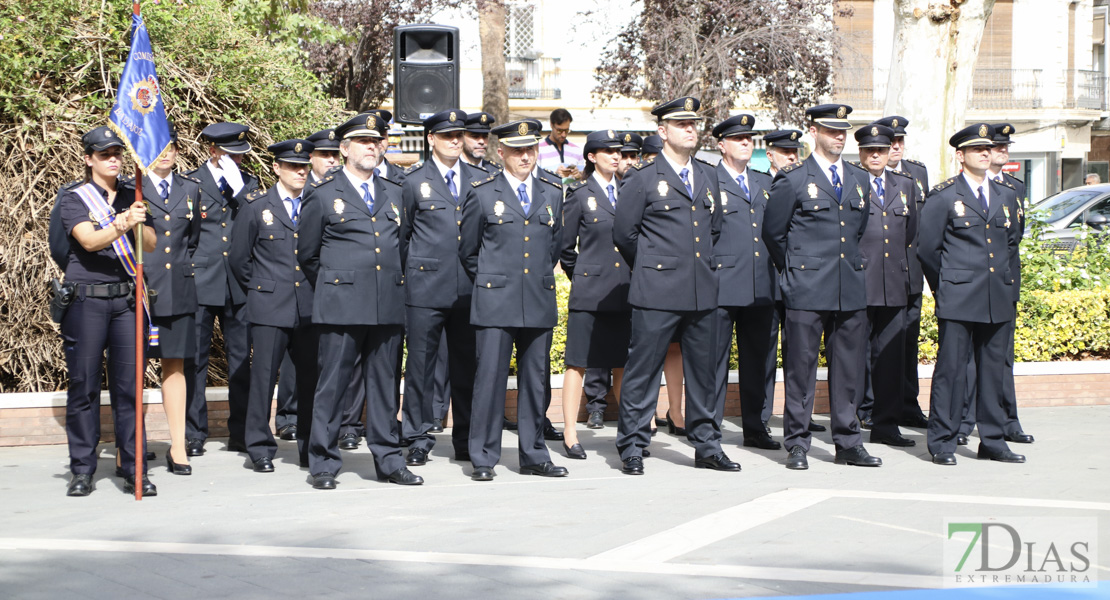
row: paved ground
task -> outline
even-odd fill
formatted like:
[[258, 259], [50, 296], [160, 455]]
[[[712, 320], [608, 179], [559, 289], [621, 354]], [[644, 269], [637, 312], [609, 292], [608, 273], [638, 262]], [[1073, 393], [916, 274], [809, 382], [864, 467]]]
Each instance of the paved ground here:
[[[919, 445], [911, 451], [869, 446], [885, 463], [879, 470], [835, 466], [828, 434], [817, 434], [809, 472], [790, 472], [781, 466], [786, 453], [741, 449], [738, 422], [726, 422], [727, 452], [744, 466], [738, 475], [692, 469], [692, 447], [664, 432], [654, 439], [645, 477], [621, 476], [613, 443], [615, 423], [600, 431], [581, 430], [588, 461], [562, 458], [558, 442], [549, 444], [556, 462], [571, 469], [570, 478], [550, 480], [516, 474], [515, 436], [505, 433], [506, 461], [493, 483], [471, 482], [469, 466], [449, 460], [449, 441], [442, 436], [429, 464], [416, 470], [428, 481], [422, 488], [404, 488], [374, 481], [371, 458], [365, 446], [347, 455], [338, 491], [314, 491], [295, 464], [295, 446], [282, 441], [273, 475], [248, 471], [246, 456], [223, 452], [224, 440], [210, 440], [207, 455], [193, 460], [194, 476], [174, 477], [157, 461], [151, 472], [160, 494], [137, 504], [111, 475], [114, 458], [103, 444], [95, 492], [84, 500], [63, 497], [68, 476], [65, 446], [0, 448], [0, 598], [259, 598], [320, 596], [378, 598], [730, 598], [940, 588], [944, 517], [1081, 516], [1097, 518], [1102, 555], [1095, 559], [1097, 579], [1110, 580], [1110, 436], [1110, 406], [1026, 409], [1021, 420], [1038, 441], [1032, 446], [1013, 446], [1030, 457], [1024, 466], [975, 460], [975, 442], [959, 451], [957, 468], [929, 464], [921, 431], [906, 430]], [[160, 460], [167, 446], [155, 442]], [[1105, 585], [1093, 593], [1110, 598]], [[1046, 591], [1042, 597], [1072, 597]]]

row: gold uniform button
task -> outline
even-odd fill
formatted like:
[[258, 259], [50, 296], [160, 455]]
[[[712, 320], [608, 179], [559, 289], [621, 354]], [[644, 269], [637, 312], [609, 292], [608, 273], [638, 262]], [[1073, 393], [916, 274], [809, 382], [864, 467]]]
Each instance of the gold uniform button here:
[[227, 208], [225, 207], [221, 209], [221, 212], [226, 212]]
[[523, 272], [526, 274], [530, 273], [529, 272], [529, 269], [525, 268]]
[[167, 269], [171, 269], [171, 263], [166, 263], [165, 268]]
[[820, 206], [815, 204], [813, 208], [814, 210], [818, 210]]
[[491, 288], [491, 283], [487, 283], [486, 287], [489, 288]]
[[503, 220], [499, 219], [498, 223], [501, 224], [503, 223]]
[[165, 248], [165, 253], [167, 253], [167, 254], [171, 252], [171, 249], [168, 247]]
[[695, 242], [700, 242], [700, 237], [695, 237]]
[[228, 254], [229, 253], [225, 251], [221, 254], [223, 254], [223, 256], [227, 256]]
[[887, 258], [889, 257], [889, 253], [884, 253], [884, 257], [888, 257]]
[[760, 238], [756, 237], [754, 238], [753, 238], [756, 243], [757, 241], [758, 243], [759, 239]]
[[993, 253], [989, 253], [989, 257], [992, 258], [994, 258], [994, 254]]
[[697, 210], [696, 209], [696, 206], [692, 206], [691, 209], [693, 211]]
[[295, 270], [298, 271], [300, 271], [301, 270], [299, 265], [297, 265], [296, 267], [295, 265]]
[[229, 239], [225, 236], [223, 236], [222, 239], [222, 241], [227, 242], [228, 240]]
[[661, 264], [657, 264], [657, 269], [662, 269], [662, 265]]
[[295, 238], [298, 238], [298, 234], [296, 233], [295, 232], [293, 237]]
[[524, 253], [524, 257], [527, 258], [530, 256], [528, 252]]
[[669, 210], [669, 205], [664, 205], [664, 209], [667, 210]]
[[294, 253], [295, 255], [298, 254], [298, 250], [296, 249], [294, 249]]
[[261, 286], [259, 284], [256, 288], [257, 290], [261, 290]]
[[619, 252], [619, 249], [618, 248], [614, 246], [614, 250], [615, 252]]
[[884, 224], [883, 226], [884, 230], [888, 230], [889, 228], [889, 226]]
[[989, 244], [993, 242], [992, 241], [989, 237], [987, 240], [988, 245]]
[[375, 232], [375, 237], [380, 237], [380, 232]]
[[461, 211], [461, 206], [457, 206], [456, 211]]
[[990, 227], [989, 223], [988, 225], [987, 223], [985, 226], [986, 229], [989, 229]]
[[334, 283], [339, 283], [339, 279], [338, 278], [334, 280]]
[[375, 253], [379, 253], [379, 255], [381, 251], [380, 248], [375, 248]]
[[840, 211], [841, 209], [841, 212], [844, 208], [844, 206], [842, 205], [839, 208]]
[[457, 240], [461, 241], [461, 236], [457, 236]]
[[841, 237], [841, 241], [842, 243], [846, 242], [846, 238], [845, 237]]
[[165, 231], [164, 235], [168, 237], [169, 236], [171, 235], [171, 232], [169, 231]]
[[273, 240], [271, 239], [274, 239], [272, 234], [271, 236], [270, 234], [269, 239]]
[[840, 224], [842, 227], [845, 226], [845, 222], [843, 221], [841, 221]]
[[804, 270], [805, 268], [804, 264], [803, 266], [802, 264], [800, 267], [801, 270]]
[[759, 252], [757, 251], [753, 254], [757, 257], [760, 256]]
[[598, 222], [598, 220], [599, 219], [595, 218], [594, 217], [593, 222], [597, 223], [595, 222]]
[[750, 209], [750, 213], [753, 214], [755, 213], [754, 209]]
[[840, 258], [845, 258], [845, 256], [842, 252], [840, 255]]
[[376, 265], [376, 270], [380, 271], [381, 270], [381, 266], [380, 265]]
[[724, 266], [720, 263], [718, 263], [717, 267], [720, 268], [721, 268]]
[[990, 272], [994, 273], [993, 272], [995, 271], [994, 267], [990, 267]]
[[525, 220], [524, 223], [525, 225], [529, 225], [529, 220]]
[[164, 218], [164, 220], [168, 221], [170, 220], [170, 216], [169, 215], [165, 215]]
[[341, 217], [340, 221], [343, 222], [345, 222], [345, 218]]
[[965, 226], [970, 226], [970, 223], [967, 221], [965, 221]]
[[618, 268], [620, 267], [620, 263], [618, 262], [616, 262], [614, 266]]
[[583, 275], [584, 276], [588, 276], [588, 272], [585, 272], [584, 270]]
[[227, 225], [226, 222], [221, 222], [221, 227], [225, 227], [225, 229]]
[[700, 252], [696, 252], [696, 257], [700, 258]]
[[461, 226], [461, 220], [457, 220], [457, 225]]
[[753, 227], [757, 227], [758, 224], [754, 222], [752, 224]]
[[888, 216], [886, 211], [883, 211], [882, 215], [884, 216]]
[[372, 217], [372, 222], [376, 222], [376, 217]]
[[295, 287], [299, 287], [299, 282], [295, 282]]
[[435, 209], [435, 205], [433, 203], [430, 207], [430, 209], [434, 210]]

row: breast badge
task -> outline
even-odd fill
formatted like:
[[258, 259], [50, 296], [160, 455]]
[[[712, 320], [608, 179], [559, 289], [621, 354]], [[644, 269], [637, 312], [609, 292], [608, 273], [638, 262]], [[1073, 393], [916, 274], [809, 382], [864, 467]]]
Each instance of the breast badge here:
[[728, 196], [726, 192], [722, 190], [721, 193], [721, 203], [722, 207], [723, 207], [727, 206]]
[[957, 216], [961, 217], [965, 216], [966, 211], [964, 205], [962, 201], [957, 200], [954, 204], [953, 208]]
[[494, 209], [494, 214], [499, 217], [503, 215], [505, 208], [505, 204], [499, 200], [495, 202]]
[[818, 189], [815, 183], [811, 182], [808, 186], [808, 193], [810, 198], [818, 198]]
[[657, 193], [662, 197], [666, 197], [669, 191], [669, 187], [668, 183], [664, 180], [659, 182], [657, 186]]
[[342, 214], [345, 208], [345, 204], [342, 199], [336, 198], [333, 203], [333, 208], [336, 214]]
[[261, 216], [264, 223], [268, 226], [273, 224], [273, 214], [270, 209], [266, 209], [262, 211]]
[[420, 186], [420, 192], [423, 198], [430, 198], [431, 194], [431, 189], [430, 185], [426, 182], [422, 182]]
[[590, 211], [597, 211], [597, 203], [595, 197], [592, 196], [587, 198], [587, 204]]

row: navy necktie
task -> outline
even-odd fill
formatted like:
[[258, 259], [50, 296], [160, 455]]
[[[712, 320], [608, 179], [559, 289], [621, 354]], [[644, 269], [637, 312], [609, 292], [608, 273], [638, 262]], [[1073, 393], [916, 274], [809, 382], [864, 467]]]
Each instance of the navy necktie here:
[[614, 209], [616, 205], [616, 200], [614, 192], [614, 188], [613, 184], [608, 184], [606, 187], [609, 202], [610, 202]]
[[518, 197], [525, 214], [526, 216], [530, 211], [530, 200], [527, 193], [527, 188], [526, 184], [522, 183], [518, 187]]
[[295, 198], [287, 199], [290, 203], [292, 207], [292, 213], [291, 218], [292, 222], [295, 226], [298, 225], [299, 215], [299, 209], [301, 201], [300, 196]]
[[231, 193], [231, 189], [227, 182], [225, 178], [221, 176], [218, 182], [218, 186], [221, 193], [224, 197], [230, 201], [232, 197]]
[[168, 202], [169, 192], [169, 185], [167, 181], [163, 181], [159, 184], [160, 192], [160, 196], [163, 200], [165, 204]]
[[372, 215], [374, 208], [374, 199], [370, 191], [369, 183], [365, 182], [361, 185], [363, 192], [363, 199], [366, 204], [368, 209]]
[[837, 168], [834, 164], [829, 167], [831, 174], [831, 181], [839, 203], [842, 199], [842, 182], [837, 172]]
[[882, 181], [881, 177], [876, 176], [874, 179], [875, 189], [878, 195], [881, 207], [885, 208], [885, 195]]
[[679, 176], [683, 183], [688, 194], [692, 199], [693, 196], [692, 187], [690, 182], [688, 178], [689, 173], [689, 169], [684, 168], [679, 172]]
[[449, 170], [446, 174], [446, 183], [449, 191], [457, 203], [459, 196], [457, 188], [453, 180], [455, 173], [453, 170]]
[[978, 198], [983, 211], [985, 213], [989, 212], [989, 208], [988, 203], [983, 191], [983, 187], [981, 185], [978, 189]]
[[737, 181], [744, 195], [744, 199], [750, 200], [750, 193], [749, 189], [746, 184], [744, 175], [740, 175], [737, 177]]

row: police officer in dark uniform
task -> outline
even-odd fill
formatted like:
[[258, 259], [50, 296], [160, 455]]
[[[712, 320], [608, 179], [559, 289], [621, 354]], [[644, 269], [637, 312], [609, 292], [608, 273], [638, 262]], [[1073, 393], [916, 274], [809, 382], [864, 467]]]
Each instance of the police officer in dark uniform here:
[[[132, 233], [136, 227], [143, 227], [143, 251], [154, 252], [156, 240], [144, 204], [117, 182], [123, 162], [123, 141], [108, 127], [98, 127], [83, 135], [86, 171], [84, 184], [63, 192], [59, 211], [60, 221], [69, 238], [65, 275], [66, 283], [74, 285], [74, 298], [60, 323], [68, 377], [66, 412], [66, 428], [72, 477], [67, 489], [67, 496], [86, 496], [93, 491], [92, 478], [97, 466], [97, 447], [100, 436], [100, 388], [105, 349], [112, 347], [107, 360], [110, 399], [120, 464], [116, 471], [124, 479], [124, 492], [132, 494], [136, 485], [135, 436], [135, 326], [133, 272], [127, 269], [135, 262], [135, 240]], [[158, 489], [147, 479], [145, 462], [140, 484], [144, 496], [155, 496]]]
[[485, 112], [467, 113], [464, 137], [464, 147], [461, 159], [469, 165], [477, 168], [488, 174], [492, 174], [501, 168], [498, 165], [488, 160], [488, 140], [491, 129], [496, 120], [493, 116]]
[[[907, 313], [905, 318], [903, 404], [897, 423], [904, 427], [926, 428], [928, 420], [921, 410], [919, 400], [918, 354], [919, 348], [921, 300], [924, 284], [924, 278], [917, 256], [918, 241], [915, 236], [907, 247], [907, 258], [909, 266], [909, 286], [907, 300]], [[894, 115], [877, 120], [875, 124], [892, 128], [894, 135], [891, 144], [887, 169], [908, 174], [914, 181], [913, 194], [918, 215], [922, 209], [929, 186], [928, 170], [923, 163], [905, 157], [906, 126], [910, 123], [905, 117]], [[869, 378], [864, 398], [858, 411], [862, 427], [869, 429], [872, 425], [872, 409], [874, 397]]]
[[718, 208], [722, 214], [721, 236], [714, 246], [713, 260], [719, 279], [718, 307], [716, 311], [718, 333], [716, 363], [716, 405], [722, 419], [729, 377], [729, 359], [734, 327], [738, 351], [738, 373], [743, 428], [744, 446], [775, 450], [782, 447], [765, 432], [763, 413], [766, 402], [765, 370], [767, 354], [771, 352], [770, 331], [774, 316], [774, 299], [777, 277], [760, 230], [772, 180], [768, 174], [749, 168], [754, 142], [755, 117], [749, 114], [737, 114], [718, 124], [713, 130], [722, 159], [715, 168], [720, 194]]
[[399, 409], [395, 389], [397, 351], [403, 336], [404, 291], [398, 240], [401, 216], [400, 185], [375, 174], [382, 139], [386, 133], [386, 123], [373, 113], [361, 113], [335, 129], [346, 165], [306, 189], [299, 228], [298, 261], [314, 291], [312, 321], [319, 331], [318, 380], [315, 393], [308, 450], [309, 467], [316, 489], [334, 489], [342, 460], [338, 445], [343, 399], [359, 357], [369, 415], [366, 435], [378, 478], [402, 485], [420, 485], [424, 480], [407, 470], [400, 448], [396, 415]]
[[869, 340], [868, 375], [874, 395], [870, 442], [903, 447], [914, 446], [915, 442], [901, 435], [898, 427], [903, 411], [905, 313], [908, 301], [909, 275], [908, 255], [909, 245], [916, 235], [918, 217], [913, 177], [886, 168], [894, 131], [886, 126], [873, 123], [855, 132], [863, 169], [867, 170], [871, 188], [867, 227], [859, 244], [865, 268]]
[[[234, 276], [247, 291], [246, 307], [252, 345], [251, 382], [246, 418], [245, 441], [254, 470], [263, 473], [273, 472], [277, 445], [269, 425], [274, 386], [283, 357], [291, 354], [297, 391], [294, 403], [300, 411], [296, 427], [298, 431], [309, 432], [316, 373], [317, 340], [311, 323], [313, 292], [297, 260], [300, 216], [302, 208], [303, 191], [308, 179], [313, 143], [300, 139], [292, 139], [270, 145], [267, 149], [274, 157], [274, 171], [278, 181], [268, 191], [258, 190], [248, 195], [236, 218], [234, 238], [229, 263]], [[298, 441], [301, 464], [307, 463], [307, 439]]]
[[340, 141], [336, 138], [334, 129], [326, 129], [315, 132], [306, 139], [312, 143], [314, 148], [310, 156], [311, 166], [308, 184], [314, 183], [323, 179], [331, 170], [342, 166], [342, 159], [339, 148]]
[[720, 194], [716, 175], [710, 166], [692, 158], [698, 146], [699, 100], [686, 96], [656, 106], [651, 113], [658, 118], [658, 132], [665, 145], [658, 159], [634, 169], [623, 183], [614, 223], [614, 243], [632, 268], [629, 301], [633, 308], [631, 338], [620, 405], [617, 445], [622, 461], [622, 473], [643, 475], [643, 450], [648, 446], [659, 377], [672, 336], [679, 335], [686, 382], [686, 435], [695, 448], [695, 467], [738, 472], [741, 465], [730, 460], [721, 448], [720, 412], [716, 406], [715, 376], [717, 347], [718, 280], [712, 264], [713, 245], [720, 233], [722, 213], [717, 206]]
[[204, 443], [208, 436], [206, 385], [213, 329], [216, 318], [220, 320], [228, 366], [228, 450], [242, 452], [247, 449], [243, 440], [249, 388], [249, 331], [245, 316], [246, 294], [235, 280], [227, 264], [231, 244], [233, 219], [244, 197], [258, 187], [258, 179], [239, 169], [243, 156], [252, 149], [247, 141], [249, 127], [236, 123], [217, 123], [207, 127], [200, 133], [209, 143], [210, 159], [187, 175], [201, 182], [200, 216], [201, 232], [193, 262], [199, 307], [196, 316], [197, 333], [196, 376], [187, 378], [186, 449], [190, 457], [204, 454]]
[[478, 366], [475, 380], [469, 446], [473, 480], [488, 481], [495, 477], [494, 466], [499, 463], [508, 369], [515, 345], [517, 353], [519, 463], [521, 473], [550, 477], [567, 476], [567, 469], [553, 465], [543, 438], [544, 379], [549, 364], [548, 350], [552, 328], [558, 323], [554, 269], [558, 256], [561, 227], [562, 195], [559, 187], [533, 175], [540, 129], [539, 122], [530, 119], [507, 123], [492, 130], [500, 142], [498, 152], [505, 170], [470, 185], [463, 206], [461, 242], [458, 253], [474, 285], [470, 321], [476, 328]]
[[654, 160], [658, 154], [662, 152], [663, 142], [660, 136], [652, 134], [643, 138], [640, 158], [642, 162], [649, 162]]
[[459, 259], [463, 196], [473, 180], [489, 177], [482, 170], [468, 166], [461, 159], [466, 113], [458, 109], [450, 109], [426, 118], [423, 124], [432, 153], [430, 159], [407, 174], [402, 189], [402, 214], [400, 236], [401, 263], [405, 273], [406, 329], [408, 356], [406, 366], [402, 436], [410, 442], [406, 463], [411, 467], [425, 464], [436, 439], [429, 434], [437, 419], [435, 408], [441, 347], [445, 337], [453, 415], [452, 441], [456, 460], [469, 460], [469, 432], [471, 401], [476, 364], [475, 333], [470, 323], [472, 284]]
[[856, 411], [863, 394], [867, 335], [866, 288], [859, 242], [867, 226], [870, 189], [866, 171], [847, 164], [840, 158], [850, 124], [845, 118], [852, 108], [842, 104], [826, 104], [806, 109], [810, 132], [816, 142], [814, 151], [807, 160], [781, 169], [773, 181], [763, 225], [763, 236], [780, 275], [786, 313], [784, 323], [786, 353], [784, 362], [785, 384], [784, 443], [790, 453], [786, 465], [790, 469], [807, 469], [811, 435], [808, 426], [812, 413], [818, 355], [822, 334], [826, 332], [825, 346], [829, 362], [829, 395], [836, 464], [879, 466], [882, 460], [869, 454], [863, 446]]
[[[964, 172], [934, 187], [921, 214], [919, 259], [935, 297], [940, 343], [931, 386], [928, 445], [934, 464], [955, 465], [958, 428], [968, 385], [976, 387], [978, 394], [976, 413], [980, 436], [978, 458], [1006, 462], [1025, 462], [1025, 457], [1011, 452], [1005, 440], [1003, 399], [1009, 324], [1014, 318], [1012, 260], [1018, 249], [1021, 228], [1018, 219], [1018, 193], [1012, 186], [987, 178], [995, 132], [989, 124], [977, 123], [958, 132], [949, 139]], [[976, 362], [976, 381], [966, 381], [968, 355]]]

